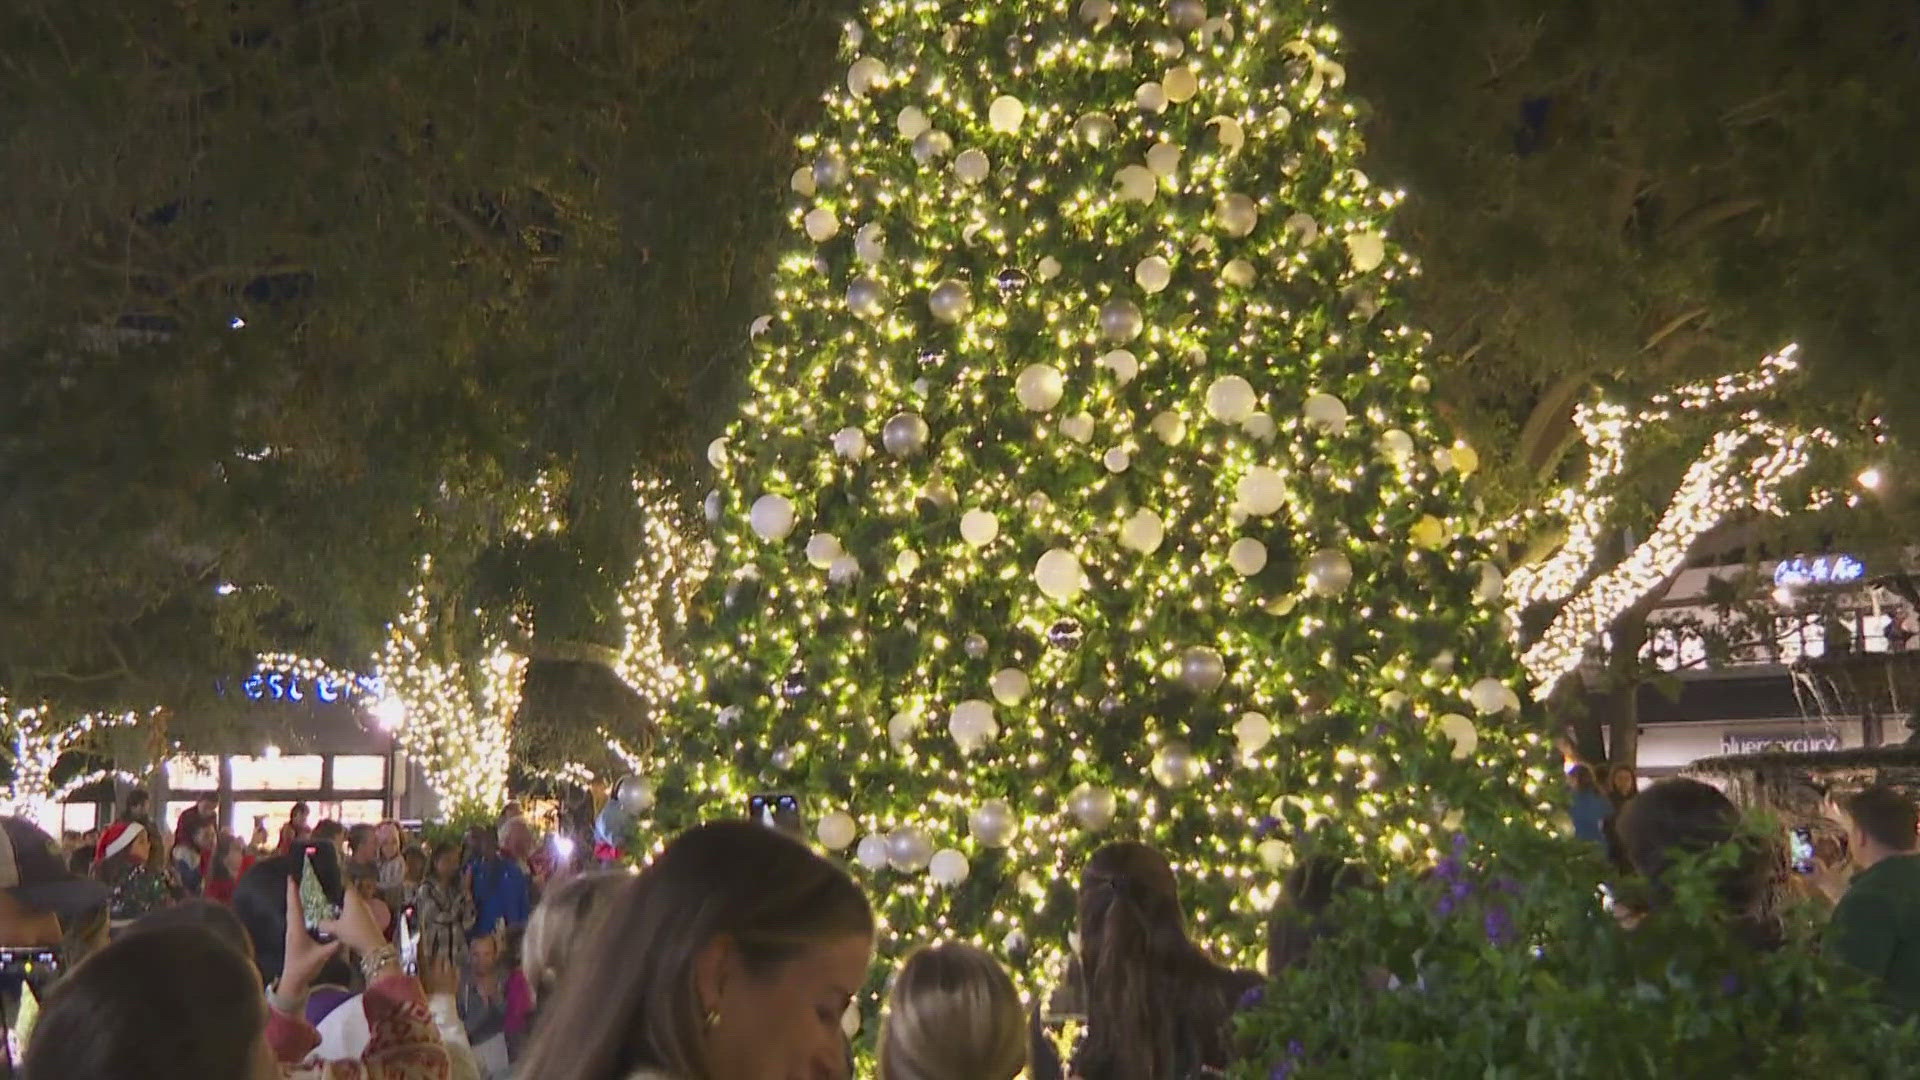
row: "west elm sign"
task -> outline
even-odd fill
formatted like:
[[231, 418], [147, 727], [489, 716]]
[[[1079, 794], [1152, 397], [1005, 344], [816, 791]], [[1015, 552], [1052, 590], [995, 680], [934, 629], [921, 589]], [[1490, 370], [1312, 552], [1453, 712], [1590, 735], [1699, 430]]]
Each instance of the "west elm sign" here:
[[1802, 734], [1786, 737], [1779, 734], [1726, 732], [1721, 736], [1721, 753], [1727, 755], [1738, 755], [1775, 752], [1800, 753], [1835, 751], [1842, 749], [1842, 742], [1838, 734]]

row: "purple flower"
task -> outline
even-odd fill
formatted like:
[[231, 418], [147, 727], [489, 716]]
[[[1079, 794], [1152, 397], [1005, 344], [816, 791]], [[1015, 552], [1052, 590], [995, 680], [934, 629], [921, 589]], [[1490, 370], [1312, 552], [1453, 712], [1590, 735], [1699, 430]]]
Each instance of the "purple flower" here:
[[1264, 985], [1256, 985], [1251, 987], [1242, 994], [1238, 1003], [1238, 1009], [1248, 1009], [1258, 1006], [1263, 1002], [1265, 989]]
[[1502, 876], [1495, 878], [1492, 882], [1492, 888], [1496, 891], [1514, 896], [1520, 895], [1521, 890], [1518, 882], [1510, 877]]
[[1286, 1058], [1272, 1067], [1269, 1073], [1269, 1080], [1285, 1080], [1292, 1075], [1294, 1068], [1304, 1055], [1305, 1049], [1302, 1043], [1296, 1039], [1289, 1041]]
[[1254, 823], [1254, 834], [1256, 838], [1264, 839], [1275, 831], [1281, 823], [1277, 818], [1270, 816], [1263, 816]]
[[1452, 849], [1456, 855], [1465, 856], [1470, 846], [1470, 838], [1463, 832], [1454, 834], [1452, 838]]
[[1454, 912], [1456, 905], [1454, 898], [1450, 895], [1443, 895], [1436, 905], [1436, 913], [1442, 917], [1448, 917]]
[[1731, 996], [1739, 994], [1742, 989], [1742, 983], [1737, 974], [1727, 973], [1720, 981], [1720, 987], [1724, 995]]
[[1435, 866], [1435, 875], [1443, 881], [1459, 881], [1464, 875], [1464, 865], [1459, 859], [1453, 856], [1447, 856], [1439, 861]]
[[1489, 942], [1497, 946], [1506, 944], [1514, 938], [1514, 925], [1506, 910], [1497, 904], [1487, 910], [1483, 923], [1484, 931]]
[[1462, 879], [1454, 882], [1450, 887], [1449, 891], [1450, 895], [1457, 899], [1464, 899], [1473, 893], [1474, 887], [1470, 881]]

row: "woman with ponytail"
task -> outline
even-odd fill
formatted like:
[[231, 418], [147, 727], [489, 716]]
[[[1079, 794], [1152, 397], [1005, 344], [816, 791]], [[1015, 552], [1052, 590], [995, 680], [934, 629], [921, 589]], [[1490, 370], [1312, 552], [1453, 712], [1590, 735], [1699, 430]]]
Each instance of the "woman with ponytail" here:
[[1074, 1060], [1072, 1074], [1085, 1080], [1187, 1080], [1231, 1064], [1229, 1019], [1242, 994], [1263, 982], [1256, 973], [1234, 971], [1215, 964], [1188, 938], [1173, 871], [1161, 853], [1142, 843], [1112, 843], [1096, 852], [1083, 873], [1078, 906], [1081, 961], [1084, 974], [1087, 1018], [1086, 1036]]

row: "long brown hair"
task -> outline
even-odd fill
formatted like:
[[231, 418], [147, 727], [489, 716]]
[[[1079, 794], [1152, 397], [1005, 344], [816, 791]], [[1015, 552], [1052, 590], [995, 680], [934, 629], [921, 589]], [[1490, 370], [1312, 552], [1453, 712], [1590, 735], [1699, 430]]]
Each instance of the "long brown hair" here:
[[716, 1080], [703, 1043], [703, 1013], [693, 981], [697, 956], [718, 937], [730, 939], [750, 969], [763, 969], [795, 958], [810, 948], [850, 936], [871, 936], [875, 927], [869, 903], [845, 873], [800, 844], [764, 826], [739, 821], [701, 825], [674, 838], [648, 868], [608, 899], [606, 914], [559, 989], [533, 1039], [521, 1073], [542, 1080], [619, 1080], [644, 1067], [689, 1080]]
[[1240, 992], [1260, 982], [1258, 976], [1218, 967], [1188, 939], [1173, 870], [1159, 852], [1143, 843], [1113, 843], [1097, 851], [1083, 872], [1079, 901], [1079, 929], [1088, 1015], [1086, 1036], [1072, 1072], [1089, 1080], [1164, 1080], [1181, 1071], [1196, 1072], [1203, 1066], [1225, 1066], [1230, 1055], [1226, 1025]]
[[968, 945], [951, 943], [918, 950], [903, 964], [894, 981], [880, 1038], [878, 1073], [880, 1080], [1012, 1080], [1027, 1064], [1027, 1029], [1019, 995], [1005, 969], [988, 954]]

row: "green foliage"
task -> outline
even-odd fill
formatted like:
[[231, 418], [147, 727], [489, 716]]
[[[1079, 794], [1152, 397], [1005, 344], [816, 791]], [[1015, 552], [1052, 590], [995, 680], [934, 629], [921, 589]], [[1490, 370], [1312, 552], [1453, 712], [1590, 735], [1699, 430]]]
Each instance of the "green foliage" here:
[[[1282, 974], [1241, 1020], [1246, 1056], [1237, 1074], [1250, 1077], [1478, 1080], [1551, 1076], [1579, 1080], [1623, 1080], [1681, 1075], [1755, 1078], [1899, 1076], [1920, 1049], [1920, 1029], [1894, 1026], [1860, 979], [1819, 958], [1814, 928], [1796, 910], [1788, 917], [1786, 942], [1773, 950], [1754, 947], [1755, 933], [1724, 916], [1715, 881], [1746, 853], [1730, 843], [1678, 866], [1668, 878], [1673, 898], [1628, 931], [1607, 909], [1595, 885], [1607, 872], [1594, 846], [1525, 829], [1463, 835], [1428, 880], [1398, 878], [1337, 908], [1338, 934], [1319, 942], [1308, 961]], [[1617, 885], [1623, 905], [1641, 904], [1648, 890], [1644, 881]]]
[[[591, 642], [605, 636], [639, 536], [631, 477], [681, 467], [733, 377], [716, 359], [742, 337], [768, 257], [791, 131], [813, 113], [832, 39], [826, 0], [563, 0], [535, 5], [131, 1], [107, 6], [24, 0], [0, 17], [0, 424], [0, 594], [0, 683], [21, 699], [178, 706], [268, 648], [359, 664], [432, 552], [446, 586], [504, 620], [521, 600], [540, 611], [538, 634]], [[510, 521], [535, 476], [564, 476], [554, 512], [564, 529], [537, 551], [512, 550]]]

